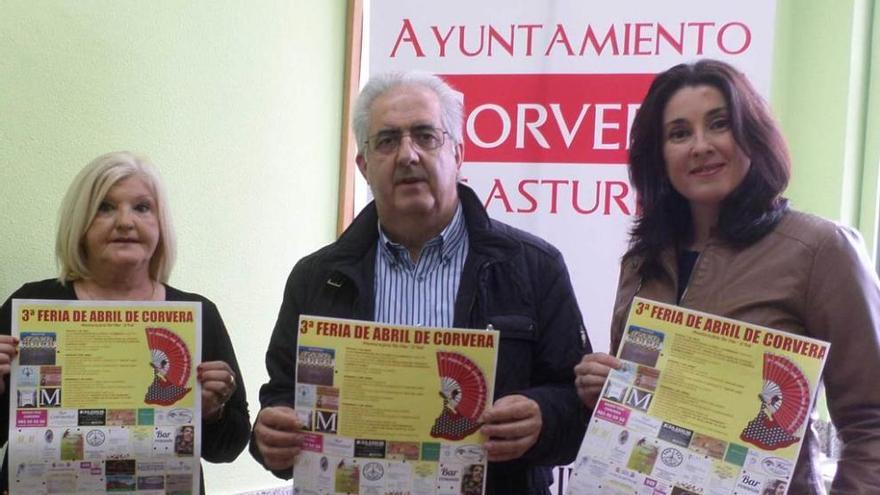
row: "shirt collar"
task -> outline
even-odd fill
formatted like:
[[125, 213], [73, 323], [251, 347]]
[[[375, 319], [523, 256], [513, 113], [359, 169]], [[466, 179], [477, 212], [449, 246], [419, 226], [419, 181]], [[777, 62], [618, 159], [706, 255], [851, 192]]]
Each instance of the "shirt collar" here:
[[[440, 245], [441, 259], [445, 260], [453, 255], [456, 249], [465, 241], [466, 235], [466, 228], [461, 203], [459, 202], [453, 217], [448, 225], [442, 230], [438, 236], [428, 241], [425, 245], [426, 248], [431, 246]], [[408, 250], [404, 246], [389, 239], [384, 232], [381, 226], [381, 222], [378, 222], [379, 241], [380, 253], [387, 261], [393, 263], [399, 261], [399, 257], [405, 255], [407, 260], [409, 256]]]

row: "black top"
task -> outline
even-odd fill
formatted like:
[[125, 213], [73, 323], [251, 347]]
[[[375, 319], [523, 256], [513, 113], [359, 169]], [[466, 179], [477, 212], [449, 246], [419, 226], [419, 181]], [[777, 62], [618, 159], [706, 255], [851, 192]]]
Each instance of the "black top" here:
[[[203, 459], [213, 463], [230, 462], [236, 459], [246, 445], [250, 434], [250, 421], [243, 379], [225, 325], [214, 303], [200, 295], [181, 291], [165, 284], [167, 301], [193, 301], [202, 303], [202, 361], [224, 361], [230, 365], [236, 375], [237, 388], [226, 404], [221, 419], [213, 424], [202, 421], [202, 444], [201, 455]], [[11, 317], [12, 299], [78, 300], [71, 282], [62, 286], [55, 278], [26, 284], [12, 294], [0, 308], [0, 334], [10, 335], [12, 322]], [[6, 390], [0, 403], [0, 444], [8, 440], [9, 409], [9, 375], [4, 378]], [[8, 485], [8, 475], [7, 460], [4, 459], [0, 484], [5, 491]], [[201, 479], [201, 493], [204, 494], [204, 483]]]
[[680, 304], [683, 294], [687, 287], [692, 272], [700, 253], [698, 251], [680, 250], [678, 257], [678, 272], [677, 295], [676, 303]]

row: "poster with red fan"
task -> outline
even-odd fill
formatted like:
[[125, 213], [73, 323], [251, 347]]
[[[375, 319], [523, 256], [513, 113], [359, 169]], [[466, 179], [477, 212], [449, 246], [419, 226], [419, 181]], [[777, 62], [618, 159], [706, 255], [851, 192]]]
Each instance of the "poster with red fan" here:
[[374, 322], [301, 316], [297, 344], [295, 409], [305, 428], [305, 445], [294, 466], [294, 493], [390, 493], [480, 495], [485, 492], [487, 460], [483, 446], [486, 440], [479, 432], [481, 414], [492, 404], [499, 333], [495, 330], [470, 330], [389, 325]]
[[569, 481], [569, 495], [588, 493], [661, 493], [731, 495], [740, 494], [786, 494], [808, 424], [830, 343], [741, 321], [636, 297], [633, 301], [618, 354], [624, 365], [610, 373], [595, 409]]
[[201, 395], [195, 372], [201, 357], [201, 302], [13, 300], [12, 335], [19, 337], [19, 357], [15, 359], [10, 373], [9, 450], [10, 494], [60, 493], [198, 493], [201, 444]]

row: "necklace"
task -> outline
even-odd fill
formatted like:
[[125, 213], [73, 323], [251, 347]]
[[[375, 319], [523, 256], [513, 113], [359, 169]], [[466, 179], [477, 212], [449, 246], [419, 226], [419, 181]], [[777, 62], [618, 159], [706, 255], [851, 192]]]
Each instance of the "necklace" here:
[[[92, 300], [106, 300], [106, 298], [101, 298], [96, 296], [88, 289], [84, 280], [77, 286], [84, 297], [81, 299]], [[151, 290], [149, 296], [145, 298], [136, 300], [154, 300], [157, 288], [157, 284], [155, 280], [150, 279]], [[134, 300], [136, 299], [129, 299]]]

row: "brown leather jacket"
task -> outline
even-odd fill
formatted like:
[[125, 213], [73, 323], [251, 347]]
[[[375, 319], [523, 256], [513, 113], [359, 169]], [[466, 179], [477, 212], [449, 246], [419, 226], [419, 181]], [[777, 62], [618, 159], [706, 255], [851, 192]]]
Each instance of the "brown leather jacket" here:
[[[823, 376], [831, 418], [844, 444], [832, 488], [832, 494], [880, 494], [880, 283], [866, 255], [860, 235], [856, 231], [809, 214], [792, 211], [787, 213], [774, 230], [753, 245], [742, 249], [733, 249], [718, 241], [710, 241], [699, 256], [680, 304], [685, 307], [828, 341], [831, 345]], [[631, 301], [635, 295], [663, 302], [676, 303], [677, 265], [675, 252], [671, 248], [661, 256], [666, 275], [661, 279], [642, 280], [637, 271], [639, 259], [623, 259], [611, 330], [612, 352], [616, 354]], [[788, 493], [800, 495], [825, 494], [816, 463], [818, 452], [816, 433], [809, 427]]]

